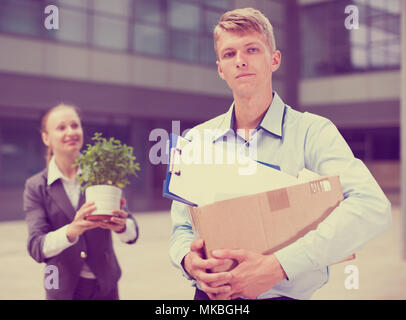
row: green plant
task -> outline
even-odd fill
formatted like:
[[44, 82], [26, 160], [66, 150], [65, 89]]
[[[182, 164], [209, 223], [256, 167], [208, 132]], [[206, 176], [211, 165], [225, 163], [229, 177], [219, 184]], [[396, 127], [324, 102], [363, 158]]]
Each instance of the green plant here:
[[133, 154], [133, 148], [112, 137], [108, 140], [102, 137], [102, 134], [96, 132], [92, 138], [96, 142], [92, 145], [87, 143], [87, 147], [75, 161], [73, 167], [81, 168], [77, 176], [83, 190], [89, 186], [106, 184], [123, 188], [130, 183], [129, 176], [134, 174], [137, 178], [137, 171], [140, 171], [139, 163], [134, 161], [136, 158]]

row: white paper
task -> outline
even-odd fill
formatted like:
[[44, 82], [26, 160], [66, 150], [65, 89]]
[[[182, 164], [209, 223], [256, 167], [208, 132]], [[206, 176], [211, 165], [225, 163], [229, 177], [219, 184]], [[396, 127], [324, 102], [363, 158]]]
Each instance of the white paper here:
[[204, 147], [204, 141], [199, 145], [194, 145], [179, 136], [177, 146], [183, 153], [176, 152], [172, 170], [179, 173], [179, 175], [172, 174], [169, 189], [170, 192], [177, 195], [182, 198], [202, 206], [218, 201], [246, 195], [250, 195], [275, 189], [287, 187], [299, 183], [297, 178], [270, 167], [259, 163], [240, 153], [231, 155], [232, 149], [224, 144], [213, 144], [211, 141], [211, 148]]

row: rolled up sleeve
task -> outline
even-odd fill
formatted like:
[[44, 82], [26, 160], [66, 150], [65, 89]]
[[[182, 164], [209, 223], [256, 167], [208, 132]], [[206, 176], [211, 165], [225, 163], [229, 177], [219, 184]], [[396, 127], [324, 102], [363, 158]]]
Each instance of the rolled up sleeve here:
[[182, 261], [186, 254], [190, 251], [190, 247], [191, 243], [195, 240], [195, 236], [193, 232], [192, 226], [189, 219], [189, 216], [186, 205], [175, 201], [173, 201], [171, 209], [172, 227], [172, 232], [170, 242], [170, 248], [169, 252], [171, 261], [173, 265], [181, 270], [183, 275], [190, 280], [192, 279], [184, 269], [182, 265]]
[[355, 157], [342, 136], [334, 125], [328, 120], [318, 121], [308, 128], [305, 147], [305, 167], [323, 176], [332, 175], [339, 175], [342, 187], [344, 199], [318, 227], [293, 243], [279, 250], [275, 254], [290, 280], [294, 279], [298, 275], [304, 272], [322, 268], [339, 261], [358, 251], [369, 241], [388, 229], [391, 225], [392, 220], [390, 203], [376, 181], [363, 162]]

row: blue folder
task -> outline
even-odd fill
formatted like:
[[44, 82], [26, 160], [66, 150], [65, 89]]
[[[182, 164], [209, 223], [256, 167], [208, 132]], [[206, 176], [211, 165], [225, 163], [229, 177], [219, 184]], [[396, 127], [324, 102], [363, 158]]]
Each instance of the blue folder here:
[[174, 200], [193, 206], [197, 206], [197, 205], [182, 198], [174, 194], [169, 191], [169, 186], [172, 174], [174, 174], [170, 171], [171, 157], [171, 151], [172, 147], [176, 147], [177, 143], [178, 137], [176, 134], [171, 133], [169, 139], [169, 148], [168, 161], [166, 173], [166, 178], [163, 182], [163, 196], [170, 199]]

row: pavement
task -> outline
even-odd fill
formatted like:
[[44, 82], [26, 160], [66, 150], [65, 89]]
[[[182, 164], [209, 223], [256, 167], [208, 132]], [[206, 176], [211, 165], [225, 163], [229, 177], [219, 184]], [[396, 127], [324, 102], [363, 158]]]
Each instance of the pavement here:
[[[140, 237], [137, 243], [133, 245], [122, 244], [118, 238], [114, 236], [114, 245], [122, 270], [123, 274], [119, 284], [120, 298], [124, 300], [187, 300], [193, 298], [194, 289], [190, 284], [171, 263], [168, 256], [169, 240], [171, 229], [170, 215], [168, 211], [160, 212], [138, 213], [135, 215], [140, 227]], [[344, 299], [349, 300], [356, 299], [367, 300], [406, 299], [406, 260], [402, 260], [402, 226], [400, 207], [393, 207], [393, 223], [391, 229], [367, 244], [357, 255], [356, 259], [335, 265], [330, 268], [330, 279], [328, 283], [314, 294], [312, 299], [317, 300]], [[43, 278], [44, 265], [36, 262], [28, 255], [26, 248], [27, 229], [24, 221], [0, 222], [0, 293], [0, 300], [44, 300]], [[358, 288], [354, 288], [354, 278], [358, 272]], [[347, 285], [352, 283], [352, 288]]]

